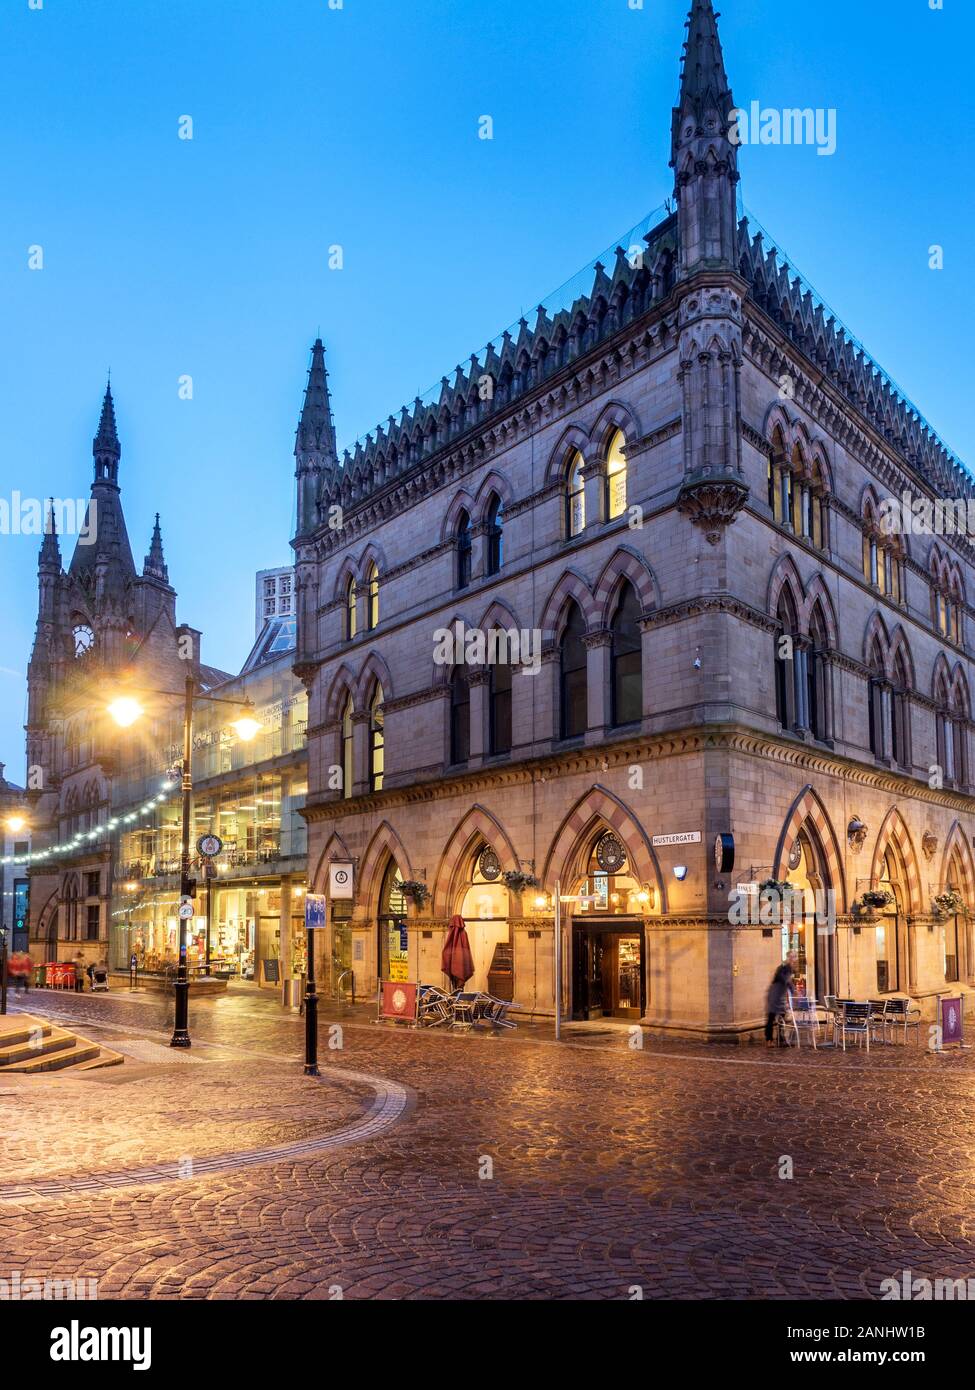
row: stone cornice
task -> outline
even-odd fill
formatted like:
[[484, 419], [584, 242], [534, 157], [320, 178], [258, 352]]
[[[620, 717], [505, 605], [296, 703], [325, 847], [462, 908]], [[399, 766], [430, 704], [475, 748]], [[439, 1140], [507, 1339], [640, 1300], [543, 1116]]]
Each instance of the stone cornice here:
[[751, 730], [735, 723], [693, 727], [653, 737], [638, 736], [560, 751], [552, 754], [431, 779], [371, 795], [307, 803], [302, 813], [308, 821], [328, 821], [358, 814], [377, 814], [392, 806], [440, 801], [459, 796], [475, 796], [487, 789], [530, 785], [535, 781], [582, 773], [597, 776], [610, 768], [723, 750], [798, 769], [807, 779], [811, 775], [834, 777], [847, 783], [876, 790], [897, 799], [910, 798], [966, 815], [975, 813], [975, 798], [949, 789], [933, 790], [925, 782], [795, 740]]

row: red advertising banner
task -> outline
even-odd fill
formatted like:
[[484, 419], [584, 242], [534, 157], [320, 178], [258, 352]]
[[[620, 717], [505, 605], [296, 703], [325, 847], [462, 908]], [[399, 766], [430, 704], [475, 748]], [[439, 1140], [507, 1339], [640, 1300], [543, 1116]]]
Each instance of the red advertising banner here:
[[952, 1043], [963, 1044], [963, 999], [959, 997], [941, 997], [940, 1002], [941, 1024], [941, 1046]]
[[418, 985], [414, 982], [382, 981], [380, 997], [380, 1018], [415, 1021], [417, 1016]]

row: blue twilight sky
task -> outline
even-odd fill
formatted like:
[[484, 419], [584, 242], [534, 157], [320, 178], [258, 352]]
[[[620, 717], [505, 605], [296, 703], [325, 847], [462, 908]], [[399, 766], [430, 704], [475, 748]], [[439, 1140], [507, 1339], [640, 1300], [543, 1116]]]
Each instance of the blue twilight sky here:
[[[91, 443], [109, 365], [121, 434], [123, 499], [134, 553], [140, 567], [158, 509], [180, 618], [204, 629], [205, 660], [235, 671], [253, 639], [253, 571], [290, 560], [294, 432], [312, 339], [325, 337], [340, 448], [397, 411], [593, 258], [670, 194], [669, 135], [687, 0], [472, 0], [274, 0], [42, 0], [3, 1], [0, 23], [0, 326], [0, 496], [85, 496], [91, 481]], [[970, 333], [973, 202], [971, 67], [975, 6], [970, 0], [882, 0], [726, 0], [720, 26], [733, 90], [739, 105], [835, 107], [839, 149], [829, 158], [810, 148], [752, 147], [741, 153], [743, 201], [965, 461], [975, 464]], [[22, 781], [26, 667], [36, 610], [36, 537], [0, 536], [0, 760]], [[944, 245], [945, 270], [928, 269], [930, 244]], [[43, 246], [44, 270], [27, 270], [28, 246]], [[343, 245], [345, 269], [328, 270], [328, 247]], [[494, 141], [476, 138], [481, 115], [494, 117]], [[194, 400], [178, 399], [178, 377], [192, 374]], [[176, 138], [180, 116], [193, 116], [194, 140]]]

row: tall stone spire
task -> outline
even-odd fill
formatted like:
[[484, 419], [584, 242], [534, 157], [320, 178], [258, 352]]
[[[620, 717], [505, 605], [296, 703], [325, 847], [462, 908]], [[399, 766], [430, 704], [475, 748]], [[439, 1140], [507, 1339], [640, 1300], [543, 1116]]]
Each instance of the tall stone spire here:
[[118, 478], [118, 468], [121, 451], [116, 426], [114, 404], [110, 384], [105, 391], [98, 428], [93, 444], [95, 472], [83, 530], [78, 537], [68, 572], [99, 600], [108, 592], [120, 595], [136, 573], [122, 508]]
[[338, 466], [336, 442], [325, 363], [325, 350], [321, 339], [317, 338], [312, 348], [312, 359], [295, 444], [296, 472], [298, 497], [297, 510], [297, 535], [306, 535], [315, 529], [318, 523], [318, 499], [325, 474]]
[[151, 539], [150, 549], [144, 563], [143, 576], [147, 578], [153, 578], [169, 584], [168, 568], [164, 559], [159, 513], [156, 513], [154, 527]]
[[93, 454], [95, 462], [95, 482], [103, 481], [118, 485], [118, 467], [121, 451], [116, 424], [114, 405], [109, 379], [104, 396], [97, 433], [93, 441]]
[[699, 270], [727, 266], [737, 267], [737, 144], [733, 137], [734, 101], [727, 78], [712, 0], [693, 0], [688, 20], [678, 103], [673, 111], [671, 167], [675, 170], [675, 195], [678, 205], [681, 276], [686, 277]]
[[62, 564], [60, 548], [56, 528], [56, 523], [53, 506], [53, 499], [49, 499], [44, 532], [44, 538], [40, 549], [39, 562], [39, 571], [60, 574]]

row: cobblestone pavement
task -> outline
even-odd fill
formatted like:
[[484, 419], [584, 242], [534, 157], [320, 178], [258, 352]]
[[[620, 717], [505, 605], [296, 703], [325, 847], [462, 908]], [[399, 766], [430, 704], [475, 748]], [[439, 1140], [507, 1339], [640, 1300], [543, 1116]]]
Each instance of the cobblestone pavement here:
[[[598, 1029], [557, 1045], [543, 1029], [496, 1037], [404, 1032], [353, 1019], [336, 1036], [322, 1019], [322, 1083], [301, 1077], [302, 1020], [282, 1013], [274, 1001], [242, 990], [192, 1007], [193, 1066], [165, 1051], [172, 1005], [144, 996], [30, 995], [25, 1005], [131, 1054], [124, 1066], [78, 1078], [0, 1079], [5, 1161], [0, 1190], [0, 1275], [98, 1279], [100, 1298], [408, 1298], [630, 1298], [636, 1286], [646, 1298], [876, 1298], [886, 1277], [975, 1277], [975, 1053], [936, 1057], [913, 1045], [842, 1055], [653, 1044], [632, 1050], [626, 1032]], [[415, 1103], [394, 1109], [360, 1141], [315, 1148], [324, 1135], [340, 1134], [374, 1110], [384, 1082], [410, 1090]], [[106, 1187], [98, 1175], [189, 1158], [188, 1175]], [[59, 1196], [10, 1195], [22, 1180], [70, 1176], [94, 1178], [91, 1186]], [[253, 1152], [291, 1141], [307, 1147], [283, 1157]], [[219, 1171], [206, 1170], [207, 1155], [224, 1158]]]

